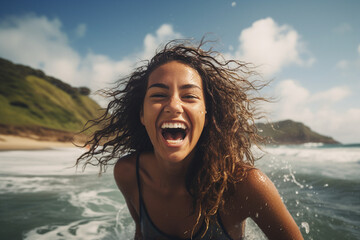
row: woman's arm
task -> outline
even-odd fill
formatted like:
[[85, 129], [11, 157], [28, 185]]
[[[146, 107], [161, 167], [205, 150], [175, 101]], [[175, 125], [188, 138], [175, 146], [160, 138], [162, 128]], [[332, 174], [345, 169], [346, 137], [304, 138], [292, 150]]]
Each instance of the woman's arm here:
[[123, 158], [119, 159], [114, 168], [114, 177], [117, 185], [124, 197], [128, 208], [131, 215], [134, 221], [135, 225], [135, 234], [134, 239], [139, 240], [143, 239], [141, 234], [140, 225], [140, 220], [138, 212], [135, 206], [139, 206], [139, 198], [137, 189], [136, 168], [135, 158], [132, 154]]
[[247, 200], [250, 212], [249, 211], [250, 216], [263, 231], [269, 239], [287, 239], [285, 240], [294, 239], [303, 239], [299, 228], [285, 206], [276, 188], [270, 179], [258, 169], [251, 169], [248, 173], [245, 186], [246, 190], [246, 194], [248, 194], [248, 200]]

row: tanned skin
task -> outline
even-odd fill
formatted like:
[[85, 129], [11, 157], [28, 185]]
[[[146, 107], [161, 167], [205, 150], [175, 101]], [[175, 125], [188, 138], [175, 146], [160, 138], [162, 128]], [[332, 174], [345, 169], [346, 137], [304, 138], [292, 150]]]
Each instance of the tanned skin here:
[[[145, 127], [155, 151], [141, 153], [139, 159], [139, 172], [141, 191], [146, 208], [151, 219], [158, 229], [165, 233], [182, 239], [189, 238], [198, 231], [204, 221], [204, 217], [199, 219], [200, 224], [196, 225], [199, 207], [193, 211], [193, 200], [186, 188], [185, 181], [187, 171], [192, 161], [197, 161], [195, 152], [198, 141], [206, 124], [206, 110], [202, 80], [198, 73], [192, 68], [180, 62], [173, 61], [158, 67], [150, 74], [142, 111], [139, 113], [141, 122]], [[225, 202], [224, 207], [218, 210], [226, 231], [234, 239], [240, 239], [244, 234], [244, 225], [247, 218], [252, 218], [269, 239], [302, 239], [299, 229], [283, 203], [274, 185], [266, 175], [258, 169], [254, 168], [249, 170], [245, 178], [236, 184], [234, 193]], [[115, 166], [114, 171], [115, 180], [125, 199], [136, 226], [135, 239], [142, 239], [140, 228], [139, 192], [136, 174], [136, 155], [132, 154], [121, 158]], [[181, 139], [177, 139], [163, 132], [162, 127], [168, 124], [181, 124], [186, 127], [185, 136]]]
[[[232, 198], [227, 200], [224, 209], [220, 211], [220, 217], [226, 230], [233, 239], [240, 239], [244, 234], [244, 228], [245, 220], [250, 217], [256, 223], [269, 239], [303, 239], [298, 227], [282, 201], [275, 186], [267, 176], [258, 169], [251, 169], [247, 175], [246, 179], [238, 183], [235, 194]], [[153, 158], [155, 157], [153, 153], [145, 153], [140, 155], [140, 166], [139, 171], [143, 198], [150, 217], [156, 226], [164, 233], [182, 238], [189, 238], [191, 234], [191, 230], [196, 221], [196, 214], [189, 216], [192, 202], [190, 196], [187, 192], [184, 185], [179, 181], [177, 185], [172, 185], [164, 184], [164, 177], [149, 175], [156, 172]], [[135, 222], [136, 230], [134, 239], [142, 239], [139, 220], [139, 196], [136, 175], [136, 156], [133, 154], [120, 159], [115, 166], [114, 171], [115, 180], [125, 199], [131, 215]], [[184, 236], [184, 232], [189, 233]]]

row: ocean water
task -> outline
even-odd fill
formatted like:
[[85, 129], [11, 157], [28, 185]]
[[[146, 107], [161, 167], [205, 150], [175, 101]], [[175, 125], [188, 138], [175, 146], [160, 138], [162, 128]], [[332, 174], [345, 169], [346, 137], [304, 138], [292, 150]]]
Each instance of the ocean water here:
[[[27, 239], [31, 240], [54, 239], [132, 239], [134, 232], [134, 225], [121, 194], [118, 190], [113, 179], [111, 166], [103, 176], [98, 177], [96, 168], [90, 166], [83, 172], [79, 169], [72, 167], [77, 157], [83, 150], [68, 148], [37, 151], [5, 151], [0, 153], [0, 239]], [[300, 146], [281, 146], [267, 147], [265, 155], [256, 162], [256, 166], [263, 170], [273, 181], [277, 187], [282, 198], [299, 227], [305, 239], [360, 239], [360, 144], [331, 146], [315, 144], [309, 144]], [[266, 239], [253, 221], [247, 220], [246, 239]]]

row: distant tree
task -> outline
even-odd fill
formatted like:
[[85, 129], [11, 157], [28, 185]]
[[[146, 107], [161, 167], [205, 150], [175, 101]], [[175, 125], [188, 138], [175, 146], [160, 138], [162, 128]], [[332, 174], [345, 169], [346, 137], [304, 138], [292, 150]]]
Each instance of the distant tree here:
[[89, 88], [85, 87], [79, 87], [78, 90], [81, 95], [89, 96], [88, 95], [90, 94], [91, 90]]

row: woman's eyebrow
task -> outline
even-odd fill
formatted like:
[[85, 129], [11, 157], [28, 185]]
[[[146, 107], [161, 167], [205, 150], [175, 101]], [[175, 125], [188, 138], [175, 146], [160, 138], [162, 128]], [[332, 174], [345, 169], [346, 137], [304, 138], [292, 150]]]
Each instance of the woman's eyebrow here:
[[165, 89], [169, 89], [169, 86], [166, 85], [161, 83], [155, 83], [151, 85], [147, 88], [149, 89], [155, 87], [164, 88]]
[[[149, 89], [155, 87], [166, 89], [170, 89], [168, 88], [170, 87], [162, 83], [153, 83], [155, 84], [151, 84], [148, 88]], [[180, 89], [184, 89], [197, 88], [201, 90], [200, 86], [199, 86], [195, 84], [184, 84], [186, 85], [182, 85], [180, 88]]]
[[184, 84], [186, 85], [182, 85], [180, 88], [180, 89], [184, 89], [197, 88], [201, 90], [201, 87], [195, 84]]

